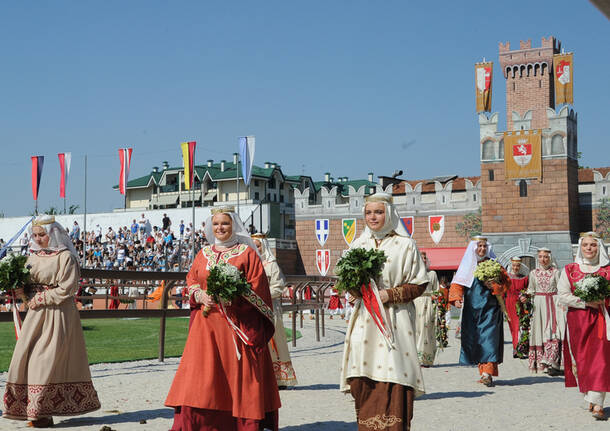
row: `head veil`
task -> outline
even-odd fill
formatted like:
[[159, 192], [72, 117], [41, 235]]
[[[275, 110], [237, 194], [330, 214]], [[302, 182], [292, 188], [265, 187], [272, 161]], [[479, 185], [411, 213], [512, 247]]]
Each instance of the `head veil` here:
[[[596, 232], [588, 232], [581, 234], [578, 244], [577, 253], [574, 261], [580, 265], [600, 266], [599, 267], [607, 266], [610, 262], [607, 251], [601, 238]], [[588, 259], [584, 257], [581, 250], [581, 246], [582, 242], [585, 237], [592, 237], [597, 241], [598, 245], [598, 252], [596, 256], [592, 259]]]
[[32, 238], [32, 233], [33, 227], [39, 227], [45, 230], [45, 231], [49, 237], [49, 241], [48, 245], [44, 250], [56, 252], [66, 250], [70, 251], [78, 259], [78, 254], [70, 238], [66, 233], [64, 228], [60, 224], [56, 222], [53, 215], [38, 215], [29, 229], [30, 235], [30, 250], [35, 253], [43, 250]]
[[383, 226], [380, 230], [376, 231], [371, 230], [367, 225], [364, 230], [362, 236], [366, 238], [372, 237], [377, 239], [381, 239], [393, 232], [397, 235], [409, 238], [411, 237], [404, 227], [401, 221], [397, 211], [392, 202], [392, 195], [384, 192], [378, 192], [366, 198], [366, 202], [363, 208], [363, 217], [366, 211], [366, 206], [368, 203], [379, 202], [384, 204], [385, 208], [385, 222]]
[[541, 252], [545, 252], [549, 253], [551, 259], [549, 264], [546, 268], [540, 265], [538, 258], [536, 258], [536, 269], [548, 270], [549, 269], [553, 267], [557, 268], [557, 264], [553, 256], [551, 249], [550, 249], [546, 247], [541, 247], [536, 251]]
[[259, 253], [263, 262], [272, 262], [276, 261], [276, 257], [271, 251], [268, 241], [265, 234], [258, 233], [251, 235], [251, 239], [260, 241], [261, 245], [261, 249]]
[[[455, 275], [452, 281], [452, 283], [458, 284], [470, 288], [474, 279], [474, 272], [478, 263], [479, 259], [478, 255], [476, 254], [477, 242], [483, 240], [487, 242], [486, 238], [480, 237], [474, 237], [469, 243]], [[496, 257], [495, 253], [493, 252], [491, 244], [487, 243], [487, 254], [482, 258], [490, 258], [495, 259]]]
[[[522, 262], [520, 258], [511, 258], [511, 259], [508, 266], [507, 271], [509, 274], [509, 276], [512, 275], [523, 277], [528, 276], [530, 271], [529, 267]], [[512, 270], [512, 262], [517, 260], [520, 264], [519, 270], [517, 274], [513, 273]]]
[[[238, 243], [250, 246], [260, 256], [257, 248], [239, 217], [235, 212], [235, 208], [231, 206], [227, 207], [220, 207], [212, 209], [210, 216], [205, 220], [204, 233], [209, 244], [228, 247], [232, 246]], [[226, 214], [230, 216], [232, 221], [232, 235], [227, 241], [221, 241], [216, 238], [213, 232], [213, 224], [212, 219], [215, 214]]]

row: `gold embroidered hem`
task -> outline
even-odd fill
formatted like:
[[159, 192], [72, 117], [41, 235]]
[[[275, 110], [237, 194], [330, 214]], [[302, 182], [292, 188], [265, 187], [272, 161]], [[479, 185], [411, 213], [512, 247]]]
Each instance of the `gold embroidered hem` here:
[[362, 377], [349, 379], [350, 392], [354, 399], [359, 431], [401, 431], [410, 430], [410, 424], [412, 419], [415, 393], [413, 388], [394, 383], [380, 382]]
[[402, 419], [392, 415], [388, 416], [384, 415], [377, 415], [366, 420], [360, 419], [358, 423], [367, 427], [373, 430], [383, 430], [396, 424], [402, 422]]
[[296, 374], [292, 365], [291, 361], [286, 362], [278, 361], [274, 361], [273, 364], [274, 372], [278, 386], [293, 386], [297, 384]]
[[38, 385], [15, 384], [7, 382], [4, 397], [4, 406], [3, 417], [11, 419], [24, 420], [34, 420], [45, 417], [54, 416], [64, 416], [79, 415], [100, 409], [100, 404], [97, 394], [91, 382], [81, 382]]

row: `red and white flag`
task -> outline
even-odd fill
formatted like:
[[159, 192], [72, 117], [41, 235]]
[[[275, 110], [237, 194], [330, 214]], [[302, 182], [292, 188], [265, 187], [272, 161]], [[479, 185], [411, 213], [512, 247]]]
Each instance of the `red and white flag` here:
[[33, 199], [37, 202], [41, 178], [44, 162], [44, 156], [31, 156], [32, 166], [31, 174], [32, 180], [32, 189]]
[[60, 168], [60, 198], [66, 198], [66, 191], [71, 162], [71, 153], [70, 152], [66, 153], [58, 153], [59, 162]]
[[120, 171], [119, 188], [120, 193], [124, 195], [126, 194], [126, 189], [130, 166], [130, 162], [132, 154], [132, 148], [123, 148], [119, 150], [119, 157], [121, 165]]

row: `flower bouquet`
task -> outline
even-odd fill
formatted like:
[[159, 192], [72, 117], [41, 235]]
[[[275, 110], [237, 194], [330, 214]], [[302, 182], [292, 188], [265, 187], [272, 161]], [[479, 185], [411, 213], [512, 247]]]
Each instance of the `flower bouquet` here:
[[480, 280], [484, 282], [493, 281], [498, 281], [500, 277], [502, 271], [502, 267], [496, 260], [492, 259], [488, 259], [478, 264], [474, 272], [474, 276]]
[[[238, 268], [230, 264], [221, 263], [211, 268], [207, 279], [207, 294], [213, 297], [214, 301], [219, 304], [222, 302], [229, 302], [242, 295], [249, 292], [251, 287]], [[208, 305], [202, 311], [204, 316], [207, 317], [211, 309]]]
[[582, 279], [575, 283], [574, 295], [578, 297], [585, 302], [594, 302], [606, 299], [606, 298], [610, 297], [610, 282], [600, 275], [596, 274], [588, 274]]
[[[474, 276], [483, 282], [489, 289], [493, 291], [491, 282], [499, 283], [502, 273], [502, 266], [494, 259], [488, 259], [478, 264], [475, 269]], [[510, 318], [507, 312], [503, 294], [498, 294], [495, 292], [494, 294], [498, 302], [503, 313], [509, 322]]]
[[393, 342], [393, 335], [390, 327], [387, 322], [388, 318], [387, 313], [380, 298], [379, 291], [376, 286], [375, 281], [381, 276], [382, 270], [387, 258], [383, 251], [374, 249], [355, 248], [348, 251], [337, 263], [335, 271], [339, 279], [335, 287], [340, 294], [347, 292], [353, 296], [361, 298], [363, 304], [375, 324], [389, 345], [391, 346]]
[[446, 315], [448, 308], [448, 303], [443, 293], [439, 290], [433, 292], [433, 297], [435, 301], [436, 305], [436, 324], [435, 333], [437, 345], [442, 349], [448, 346], [448, 330], [446, 320]]
[[368, 285], [371, 279], [375, 280], [380, 276], [384, 265], [387, 259], [383, 251], [373, 249], [367, 250], [363, 248], [355, 248], [348, 251], [336, 264], [335, 272], [339, 279], [335, 286], [340, 295], [347, 292], [357, 297], [362, 296], [361, 292], [361, 288]]
[[[17, 254], [13, 254], [6, 257], [0, 261], [0, 293], [14, 295], [15, 289], [23, 288], [27, 285], [30, 279], [30, 265], [26, 266], [27, 256]], [[20, 298], [26, 305], [28, 300], [24, 293]]]
[[532, 297], [523, 292], [519, 296], [519, 300], [516, 304], [516, 310], [519, 321], [519, 328], [520, 334], [518, 343], [516, 347], [516, 353], [519, 358], [522, 359], [528, 358], [529, 352], [530, 323], [533, 310], [533, 304]]

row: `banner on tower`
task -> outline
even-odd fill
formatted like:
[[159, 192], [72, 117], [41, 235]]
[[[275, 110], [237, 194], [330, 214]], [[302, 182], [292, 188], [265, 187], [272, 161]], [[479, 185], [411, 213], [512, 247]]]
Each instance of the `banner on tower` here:
[[505, 180], [532, 178], [542, 178], [541, 130], [537, 129], [535, 130], [525, 130], [509, 132], [504, 132], [505, 176]]
[[491, 112], [492, 86], [492, 80], [493, 62], [486, 62], [484, 63], [475, 63], [475, 78], [476, 100], [476, 112]]
[[555, 104], [573, 104], [573, 53], [568, 54], [556, 54], [553, 58], [553, 66], [555, 90]]

